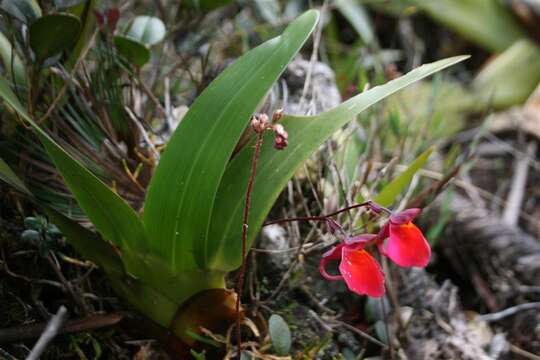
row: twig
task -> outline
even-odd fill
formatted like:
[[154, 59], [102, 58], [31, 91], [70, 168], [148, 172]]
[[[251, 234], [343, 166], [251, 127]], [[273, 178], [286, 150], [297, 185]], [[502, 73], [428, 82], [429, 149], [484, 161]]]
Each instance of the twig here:
[[[109, 313], [111, 314], [93, 315], [80, 319], [68, 320], [58, 329], [58, 334], [74, 333], [83, 331], [87, 331], [115, 325], [125, 318], [122, 313]], [[41, 324], [24, 325], [5, 329], [0, 329], [0, 344], [17, 341], [21, 341], [38, 337], [43, 333], [47, 325], [43, 323]]]
[[525, 189], [528, 177], [529, 163], [529, 158], [533, 157], [536, 152], [537, 146], [536, 141], [531, 141], [527, 147], [526, 156], [520, 156], [517, 160], [515, 165], [514, 176], [513, 176], [511, 189], [507, 199], [507, 203], [503, 213], [502, 219], [505, 224], [512, 226], [516, 226], [518, 223], [520, 211], [525, 193]]
[[67, 318], [67, 309], [62, 305], [59, 309], [57, 313], [50, 319], [40, 337], [30, 353], [25, 360], [37, 360], [45, 350], [47, 346], [52, 340], [59, 332], [60, 328]]
[[509, 316], [515, 315], [517, 312], [524, 311], [536, 309], [540, 309], [540, 302], [533, 302], [531, 303], [526, 303], [517, 305], [506, 309], [499, 312], [492, 313], [479, 316], [478, 319], [484, 321], [489, 322], [493, 322], [498, 321]]
[[353, 326], [349, 324], [339, 320], [330, 320], [331, 323], [334, 323], [334, 325], [343, 327], [357, 334], [363, 338], [381, 347], [386, 350], [388, 349], [388, 346], [382, 342], [368, 334]]
[[520, 348], [512, 344], [510, 346], [511, 352], [512, 352], [525, 358], [533, 360], [540, 360], [540, 356], [534, 354]]
[[310, 60], [310, 64], [307, 71], [306, 78], [299, 103], [299, 109], [302, 109], [309, 88], [311, 84], [313, 68], [318, 56], [322, 32], [324, 25], [322, 17], [327, 13], [328, 4], [328, 0], [325, 0], [321, 9], [321, 15], [322, 15], [317, 27], [317, 30], [314, 35], [313, 48]]

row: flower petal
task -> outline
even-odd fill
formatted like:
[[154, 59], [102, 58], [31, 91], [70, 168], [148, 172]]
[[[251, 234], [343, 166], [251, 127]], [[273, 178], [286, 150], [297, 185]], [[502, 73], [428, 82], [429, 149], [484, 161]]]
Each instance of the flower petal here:
[[425, 267], [428, 263], [431, 256], [431, 250], [429, 245], [419, 228], [411, 222], [408, 222], [404, 224], [396, 224], [390, 221], [389, 230], [389, 238], [385, 252], [390, 259], [397, 264], [403, 267]]
[[376, 234], [362, 234], [352, 237], [346, 237], [344, 242], [348, 245], [357, 244], [367, 245], [366, 244], [374, 240], [377, 236]]
[[343, 247], [342, 252], [342, 260], [340, 264], [339, 269], [349, 289], [354, 292], [361, 295], [366, 295], [374, 297], [379, 297], [383, 295], [385, 290], [384, 285], [384, 275], [378, 262], [366, 251], [362, 249], [352, 249], [347, 247]]
[[413, 220], [421, 211], [421, 209], [417, 208], [409, 208], [411, 209], [406, 209], [398, 213], [394, 214], [392, 214], [390, 218], [390, 222], [396, 224], [400, 225], [405, 224]]
[[344, 278], [340, 275], [331, 275], [326, 271], [326, 267], [329, 262], [340, 259], [342, 255], [342, 248], [346, 245], [342, 243], [337, 246], [331, 249], [322, 255], [319, 265], [319, 270], [321, 275], [326, 279], [332, 281], [341, 280]]

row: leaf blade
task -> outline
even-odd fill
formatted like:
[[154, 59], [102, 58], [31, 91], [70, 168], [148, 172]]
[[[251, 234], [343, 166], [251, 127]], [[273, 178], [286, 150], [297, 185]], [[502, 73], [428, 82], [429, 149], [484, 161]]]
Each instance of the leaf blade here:
[[318, 18], [317, 11], [309, 11], [289, 25], [282, 35], [268, 41], [244, 55], [222, 73], [195, 101], [173, 135], [162, 156], [148, 190], [143, 218], [147, 232], [153, 236], [152, 249], [169, 261], [171, 268], [178, 270], [196, 267], [206, 268], [207, 259], [207, 233], [214, 200], [220, 181], [230, 157], [250, 117], [263, 97], [305, 41], [313, 29]]
[[374, 200], [377, 203], [387, 207], [391, 205], [399, 194], [410, 184], [414, 176], [424, 165], [433, 151], [433, 149], [429, 148], [416, 158], [407, 168], [407, 169], [397, 176], [378, 193]]

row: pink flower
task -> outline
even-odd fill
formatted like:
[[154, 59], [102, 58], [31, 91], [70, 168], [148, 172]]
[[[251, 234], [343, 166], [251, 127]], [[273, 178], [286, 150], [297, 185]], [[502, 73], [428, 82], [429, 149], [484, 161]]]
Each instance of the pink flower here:
[[[366, 295], [374, 297], [379, 297], [383, 295], [385, 291], [384, 284], [384, 274], [379, 264], [363, 247], [376, 239], [378, 235], [372, 234], [366, 234], [349, 239], [344, 243], [340, 244], [324, 254], [320, 262], [319, 270], [322, 276], [329, 280], [344, 280], [350, 290], [360, 295]], [[326, 265], [332, 260], [340, 260], [339, 269], [340, 275], [330, 275], [326, 270]]]
[[[388, 257], [396, 264], [403, 267], [425, 267], [429, 262], [431, 255], [431, 250], [429, 245], [419, 228], [411, 222], [420, 213], [421, 209], [407, 209], [399, 213], [391, 215], [390, 219], [381, 232], [378, 243], [380, 252]], [[385, 247], [383, 240], [388, 236], [388, 240]]]

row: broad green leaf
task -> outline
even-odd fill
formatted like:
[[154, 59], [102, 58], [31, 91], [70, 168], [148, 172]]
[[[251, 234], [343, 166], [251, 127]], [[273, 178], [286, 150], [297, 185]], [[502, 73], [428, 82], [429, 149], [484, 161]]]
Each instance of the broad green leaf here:
[[0, 8], [16, 18], [24, 22], [29, 22], [41, 17], [42, 13], [40, 8], [36, 0], [4, 0], [0, 2]]
[[393, 204], [395, 200], [410, 184], [414, 176], [424, 165], [434, 149], [430, 148], [425, 151], [412, 162], [407, 169], [385, 186], [374, 199], [375, 202], [383, 206], [387, 207]]
[[206, 238], [214, 201], [220, 181], [234, 149], [252, 114], [270, 88], [306, 40], [318, 20], [318, 11], [308, 11], [289, 25], [282, 35], [268, 41], [247, 53], [226, 69], [194, 102], [173, 135], [162, 156], [148, 189], [143, 218], [147, 232], [151, 237], [151, 249], [169, 262], [171, 269], [179, 271], [195, 267], [208, 268], [207, 252], [214, 252], [212, 239]]
[[126, 59], [134, 65], [141, 67], [147, 63], [150, 59], [150, 53], [149, 49], [139, 42], [129, 38], [121, 36], [114, 36], [114, 42], [117, 49]]
[[166, 31], [164, 23], [158, 18], [149, 16], [137, 16], [130, 24], [125, 34], [125, 36], [142, 44], [149, 46], [156, 44], [161, 41], [165, 37]]
[[16, 175], [4, 160], [0, 158], [0, 180], [1, 180], [12, 186], [19, 191], [31, 196], [31, 193], [25, 185], [23, 181]]
[[38, 61], [42, 62], [46, 59], [68, 49], [75, 44], [79, 34], [81, 25], [79, 19], [73, 15], [65, 13], [57, 13], [41, 17], [30, 25], [29, 34], [29, 39], [30, 45], [36, 56]]
[[283, 318], [280, 315], [274, 314], [269, 318], [268, 326], [269, 328], [269, 334], [273, 347], [277, 354], [283, 356], [288, 355], [292, 344], [291, 333], [289, 327]]
[[133, 265], [132, 261], [138, 252], [144, 252], [146, 240], [143, 226], [134, 210], [121, 198], [87, 169], [74, 159], [61, 147], [42, 129], [34, 122], [19, 101], [5, 80], [0, 77], [0, 95], [8, 105], [12, 107], [23, 118], [31, 125], [55, 165], [61, 173], [67, 185], [90, 220], [105, 239], [112, 242], [121, 248], [123, 252], [123, 258], [129, 271], [135, 274], [137, 270]]
[[[299, 166], [327, 139], [336, 131], [368, 107], [411, 84], [434, 73], [466, 59], [468, 56], [459, 56], [424, 65], [397, 79], [371, 89], [350, 99], [337, 107], [320, 115], [306, 117], [286, 116], [282, 122], [289, 135], [289, 145], [285, 150], [277, 151], [272, 147], [272, 139], [269, 134], [266, 138], [262, 150], [254, 186], [249, 221], [248, 246], [252, 242], [276, 198]], [[237, 268], [241, 262], [241, 243], [242, 215], [245, 199], [245, 191], [250, 171], [253, 146], [246, 146], [230, 163], [220, 185], [213, 212], [208, 245], [216, 254], [212, 267], [217, 269], [230, 270]]]

